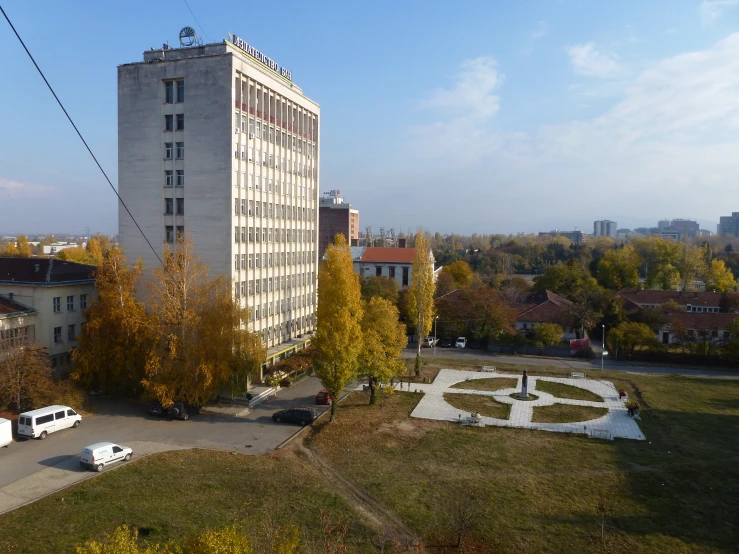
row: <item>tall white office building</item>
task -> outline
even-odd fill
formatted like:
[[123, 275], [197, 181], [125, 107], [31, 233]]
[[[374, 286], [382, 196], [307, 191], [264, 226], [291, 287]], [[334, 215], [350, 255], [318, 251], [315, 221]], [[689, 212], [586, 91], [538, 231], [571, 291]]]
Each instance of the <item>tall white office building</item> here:
[[[174, 243], [179, 233], [190, 231], [199, 258], [209, 266], [212, 275], [226, 274], [232, 279], [234, 294], [251, 309], [253, 329], [261, 333], [268, 348], [312, 330], [315, 325], [319, 180], [319, 105], [307, 98], [291, 80], [292, 74], [236, 36], [222, 43], [146, 51], [143, 61], [118, 66], [119, 193], [160, 256], [165, 243]], [[119, 208], [119, 238], [129, 260], [143, 259], [149, 271], [159, 263], [126, 211]]]
[[594, 236], [607, 236], [612, 238], [616, 238], [617, 234], [617, 224], [615, 221], [605, 220], [601, 220], [597, 221], [594, 221]]

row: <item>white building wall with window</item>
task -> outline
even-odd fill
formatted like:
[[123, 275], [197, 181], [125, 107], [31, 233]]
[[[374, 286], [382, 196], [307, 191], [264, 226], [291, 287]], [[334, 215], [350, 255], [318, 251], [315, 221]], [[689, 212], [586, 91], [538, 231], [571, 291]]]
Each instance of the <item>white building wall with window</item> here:
[[[118, 67], [119, 192], [160, 257], [167, 242], [174, 241], [178, 232], [191, 232], [197, 254], [210, 268], [212, 276], [227, 274], [232, 280], [234, 293], [252, 312], [252, 329], [263, 333], [268, 347], [313, 330], [316, 299], [318, 202], [319, 186], [319, 106], [304, 96], [301, 89], [225, 40], [222, 44], [144, 52], [144, 61]], [[122, 205], [119, 209], [119, 238], [129, 260], [142, 259], [149, 270], [160, 263]], [[177, 131], [178, 114], [185, 129]]]

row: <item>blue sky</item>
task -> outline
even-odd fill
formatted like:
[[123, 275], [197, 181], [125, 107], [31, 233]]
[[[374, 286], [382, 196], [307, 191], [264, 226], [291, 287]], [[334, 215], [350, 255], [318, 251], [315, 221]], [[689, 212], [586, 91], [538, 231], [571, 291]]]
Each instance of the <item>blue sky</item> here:
[[[690, 217], [709, 225], [739, 206], [739, 0], [595, 1], [586, 0], [305, 2], [256, 3], [221, 0], [188, 0], [209, 42], [222, 41], [231, 30], [292, 71], [293, 79], [322, 109], [321, 189], [339, 189], [360, 211], [360, 224], [406, 230], [419, 226], [444, 233], [540, 232], [556, 228], [592, 230], [593, 219], [613, 219], [622, 227], [654, 225], [659, 218]], [[0, 233], [66, 231], [117, 232], [116, 200], [3, 20], [0, 28]], [[111, 177], [117, 183], [117, 122], [116, 65], [141, 60], [143, 51], [166, 41], [175, 46], [179, 29], [188, 24], [200, 31], [183, 0], [110, 2], [2, 0], [2, 4]]]

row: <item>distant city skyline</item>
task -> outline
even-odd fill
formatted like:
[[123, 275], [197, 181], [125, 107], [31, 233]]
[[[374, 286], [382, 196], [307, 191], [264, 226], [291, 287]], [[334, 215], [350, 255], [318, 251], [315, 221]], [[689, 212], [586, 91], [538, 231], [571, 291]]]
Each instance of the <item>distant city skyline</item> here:
[[[719, 0], [663, 0], [651, 2], [585, 3], [578, 1], [501, 4], [478, 0], [420, 10], [421, 3], [311, 4], [289, 1], [282, 7], [311, 32], [275, 35], [272, 25], [255, 22], [237, 0], [189, 0], [202, 30], [183, 4], [152, 4], [139, 0], [124, 4], [76, 3], [11, 3], [4, 7], [111, 178], [117, 184], [116, 67], [165, 42], [176, 47], [178, 29], [191, 24], [207, 42], [220, 42], [234, 31], [290, 71], [295, 82], [320, 103], [322, 112], [321, 191], [339, 189], [373, 227], [423, 228], [444, 233], [535, 233], [552, 229], [589, 231], [595, 219], [617, 220], [620, 228], [651, 226], [664, 216], [692, 218], [713, 232], [721, 216], [738, 209], [739, 140], [735, 131], [739, 115], [739, 3]], [[0, 196], [3, 208], [0, 233], [63, 228], [80, 235], [86, 227], [108, 235], [117, 230], [117, 202], [5, 22], [0, 22], [1, 68], [13, 86], [0, 88]], [[430, 30], [444, 27], [444, 40]]]

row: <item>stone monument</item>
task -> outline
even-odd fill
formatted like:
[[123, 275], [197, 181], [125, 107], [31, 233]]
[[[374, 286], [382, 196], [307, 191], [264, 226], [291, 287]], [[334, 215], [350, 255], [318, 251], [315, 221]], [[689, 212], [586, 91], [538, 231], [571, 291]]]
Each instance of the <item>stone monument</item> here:
[[522, 381], [522, 385], [520, 397], [522, 399], [526, 399], [528, 398], [527, 389], [527, 372], [525, 369], [523, 372]]

